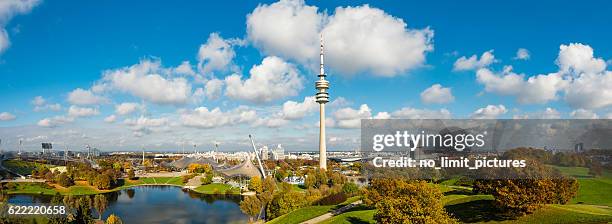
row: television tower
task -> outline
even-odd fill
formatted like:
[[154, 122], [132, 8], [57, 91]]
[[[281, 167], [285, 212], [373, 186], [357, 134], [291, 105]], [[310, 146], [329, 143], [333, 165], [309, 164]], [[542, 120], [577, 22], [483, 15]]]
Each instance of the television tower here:
[[320, 74], [318, 75], [319, 79], [315, 82], [315, 86], [317, 90], [316, 97], [316, 102], [320, 104], [320, 128], [319, 155], [320, 169], [326, 169], [326, 146], [325, 117], [325, 103], [329, 102], [329, 94], [327, 91], [329, 88], [329, 82], [325, 79], [326, 75], [324, 69], [324, 64], [323, 37], [321, 33], [320, 46]]

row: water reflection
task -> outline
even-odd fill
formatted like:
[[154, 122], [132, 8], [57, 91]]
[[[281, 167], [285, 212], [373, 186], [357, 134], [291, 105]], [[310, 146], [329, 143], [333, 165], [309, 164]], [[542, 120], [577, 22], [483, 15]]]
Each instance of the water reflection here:
[[[109, 203], [108, 207], [103, 216], [106, 217], [111, 214], [115, 214], [122, 218], [125, 223], [242, 223], [247, 223], [247, 216], [240, 211], [239, 206], [240, 196], [218, 195], [206, 195], [183, 189], [179, 187], [169, 186], [140, 186], [132, 188], [105, 194]], [[8, 201], [12, 203], [49, 203], [52, 197], [41, 195], [13, 195]]]

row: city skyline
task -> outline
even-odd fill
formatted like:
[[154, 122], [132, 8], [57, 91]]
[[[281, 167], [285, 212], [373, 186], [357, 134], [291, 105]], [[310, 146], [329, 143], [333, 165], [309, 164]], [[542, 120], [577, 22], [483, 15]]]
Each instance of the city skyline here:
[[[320, 34], [325, 38], [327, 78], [333, 85], [327, 105], [327, 147], [328, 151], [353, 150], [359, 146], [359, 120], [374, 118], [612, 118], [612, 92], [603, 90], [612, 89], [612, 48], [607, 41], [612, 38], [612, 32], [604, 29], [612, 20], [603, 7], [559, 3], [552, 7], [540, 2], [527, 9], [520, 7], [524, 2], [505, 3], [498, 6], [513, 10], [481, 10], [494, 3], [481, 2], [482, 7], [466, 7], [453, 2], [437, 7], [428, 3], [409, 3], [398, 6], [386, 1], [372, 3], [289, 1], [232, 4], [212, 3], [165, 6], [157, 1], [144, 4], [110, 1], [103, 3], [59, 2], [29, 0], [0, 3], [0, 137], [3, 149], [16, 150], [21, 139], [25, 148], [40, 148], [40, 142], [51, 142], [77, 149], [89, 144], [105, 151], [138, 150], [143, 146], [153, 151], [178, 149], [184, 144], [213, 148], [217, 142], [221, 151], [250, 151], [249, 133], [253, 135], [258, 146], [282, 144], [288, 151], [317, 151], [319, 108], [313, 83], [318, 79]], [[164, 8], [166, 13], [154, 13], [156, 8]], [[555, 9], [538, 11], [541, 6]]]

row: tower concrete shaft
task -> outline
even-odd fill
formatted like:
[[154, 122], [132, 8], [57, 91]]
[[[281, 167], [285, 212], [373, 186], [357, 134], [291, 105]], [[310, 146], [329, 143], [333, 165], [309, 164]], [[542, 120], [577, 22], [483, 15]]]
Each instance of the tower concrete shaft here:
[[325, 114], [325, 103], [329, 102], [329, 94], [327, 90], [329, 89], [329, 82], [325, 79], [326, 75], [324, 69], [324, 56], [323, 39], [321, 34], [320, 57], [320, 74], [318, 75], [319, 79], [315, 82], [315, 86], [317, 91], [316, 96], [316, 102], [320, 104], [320, 118], [319, 155], [320, 169], [326, 169], [326, 136], [325, 125], [326, 121]]

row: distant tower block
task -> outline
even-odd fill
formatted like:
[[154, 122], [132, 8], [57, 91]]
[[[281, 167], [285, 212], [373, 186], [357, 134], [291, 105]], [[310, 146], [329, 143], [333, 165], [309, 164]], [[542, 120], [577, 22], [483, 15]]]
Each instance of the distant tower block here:
[[329, 82], [325, 79], [326, 75], [324, 69], [324, 63], [323, 38], [321, 34], [320, 57], [320, 74], [318, 75], [319, 79], [315, 82], [315, 86], [317, 91], [316, 96], [316, 102], [320, 104], [320, 128], [319, 155], [320, 169], [326, 169], [326, 143], [325, 120], [326, 122], [325, 113], [325, 103], [329, 102], [329, 94], [327, 90], [329, 89]]

